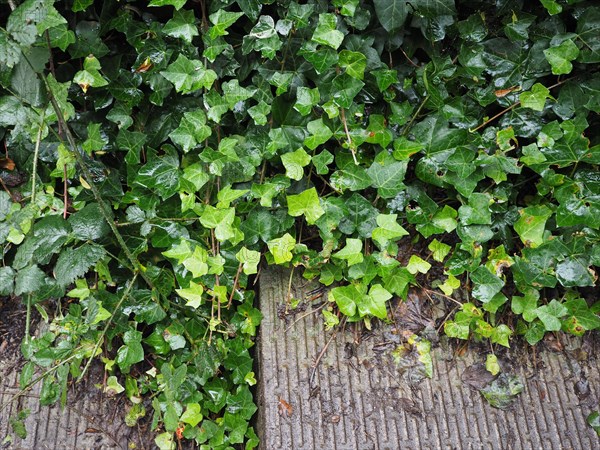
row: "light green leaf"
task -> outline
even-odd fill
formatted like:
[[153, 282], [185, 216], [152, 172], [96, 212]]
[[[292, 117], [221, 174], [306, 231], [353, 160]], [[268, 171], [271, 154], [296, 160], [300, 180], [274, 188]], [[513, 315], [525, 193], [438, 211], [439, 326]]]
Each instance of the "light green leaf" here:
[[224, 36], [230, 34], [225, 30], [235, 23], [238, 19], [244, 15], [243, 13], [239, 12], [228, 12], [221, 8], [220, 7], [217, 11], [209, 16], [209, 20], [214, 25], [209, 30], [209, 35], [211, 39], [215, 39], [220, 36]]
[[497, 356], [493, 354], [488, 354], [486, 358], [486, 361], [485, 366], [487, 371], [494, 376], [498, 374], [500, 371], [500, 366], [498, 362]]
[[208, 254], [206, 250], [200, 246], [196, 245], [192, 253], [182, 261], [183, 266], [193, 274], [191, 275], [195, 278], [208, 274], [208, 266], [207, 262], [208, 258]]
[[571, 61], [575, 59], [579, 56], [579, 49], [575, 43], [571, 39], [567, 39], [557, 46], [544, 50], [544, 54], [547, 60], [550, 64], [552, 68], [552, 73], [555, 75], [569, 74], [572, 70], [573, 67]]
[[329, 301], [334, 301], [337, 305], [340, 311], [345, 315], [349, 317], [355, 316], [357, 312], [357, 304], [361, 302], [364, 295], [359, 292], [354, 285], [348, 285], [350, 286], [336, 287], [330, 290], [328, 296]]
[[324, 124], [322, 118], [312, 121], [307, 124], [307, 128], [311, 135], [304, 140], [304, 144], [311, 150], [313, 150], [320, 145], [326, 142], [333, 136], [333, 132], [331, 130], [328, 126]]
[[545, 205], [536, 205], [519, 210], [520, 218], [514, 223], [514, 228], [523, 243], [534, 248], [540, 245], [545, 241], [543, 237], [547, 220], [552, 216], [552, 211]]
[[304, 175], [304, 171], [303, 168], [309, 164], [311, 160], [311, 156], [307, 154], [305, 150], [299, 149], [293, 152], [285, 153], [281, 156], [282, 162], [286, 170], [286, 176], [292, 179], [297, 181], [301, 180]]
[[282, 264], [291, 261], [293, 256], [292, 251], [296, 244], [295, 240], [289, 233], [285, 233], [282, 237], [270, 240], [267, 243], [270, 252], [273, 256], [275, 264]]
[[177, 243], [172, 244], [171, 248], [167, 251], [161, 253], [165, 256], [177, 260], [177, 264], [181, 264], [185, 259], [192, 255], [192, 250], [189, 241], [184, 239], [180, 239]]
[[173, 16], [163, 27], [163, 32], [171, 37], [180, 38], [191, 44], [193, 37], [200, 35], [196, 23], [196, 19], [193, 10], [176, 10]]
[[546, 99], [550, 97], [550, 91], [546, 87], [539, 83], [535, 83], [532, 87], [530, 91], [524, 92], [520, 94], [519, 99], [522, 106], [528, 108], [532, 109], [536, 111], [542, 111], [545, 105]]
[[306, 216], [307, 223], [310, 225], [314, 224], [325, 212], [321, 205], [316, 189], [314, 187], [304, 191], [300, 194], [287, 196], [288, 210], [288, 214], [294, 217], [302, 215]]
[[426, 274], [429, 270], [431, 268], [431, 264], [416, 255], [412, 255], [410, 258], [408, 263], [406, 267], [409, 272], [414, 275], [418, 273]]
[[235, 105], [239, 102], [245, 101], [253, 96], [255, 91], [254, 89], [247, 89], [239, 85], [239, 81], [236, 79], [231, 80], [231, 81], [223, 83], [222, 88], [224, 96], [224, 99], [229, 109], [234, 109]]
[[441, 242], [436, 239], [433, 239], [428, 246], [428, 248], [432, 253], [433, 259], [441, 263], [451, 250], [451, 246]]
[[178, 295], [184, 299], [187, 300], [186, 305], [196, 309], [202, 304], [202, 295], [204, 291], [203, 285], [190, 281], [189, 287], [184, 289], [175, 289]]
[[367, 296], [363, 296], [361, 300], [358, 303], [358, 310], [361, 317], [370, 316], [374, 316], [382, 319], [386, 319], [387, 315], [386, 302], [392, 298], [392, 294], [379, 284], [376, 284], [371, 287]]
[[344, 68], [349, 75], [354, 78], [361, 80], [364, 78], [364, 72], [366, 68], [367, 62], [367, 58], [363, 53], [346, 50], [342, 50], [339, 54], [339, 59], [338, 63], [340, 67]]
[[243, 270], [246, 275], [256, 274], [258, 270], [258, 265], [260, 261], [261, 254], [260, 252], [248, 249], [246, 247], [242, 247], [236, 255], [236, 259], [243, 264]]
[[542, 322], [547, 332], [548, 331], [559, 331], [561, 328], [561, 318], [568, 314], [568, 309], [562, 304], [556, 300], [552, 300], [549, 304], [541, 306], [535, 309], [535, 313]]
[[347, 238], [345, 247], [337, 252], [331, 255], [332, 258], [339, 259], [347, 261], [348, 267], [362, 262], [364, 258], [363, 256], [362, 249], [363, 245], [362, 240], [358, 239], [351, 238]]
[[[185, 4], [187, 0], [151, 0], [148, 5], [149, 6], [157, 6], [157, 7], [169, 5], [173, 6], [177, 10], [181, 9]], [[161, 450], [163, 450], [162, 447]]]
[[203, 420], [203, 416], [201, 410], [201, 406], [197, 403], [187, 403], [186, 409], [180, 418], [181, 421], [190, 425], [194, 427]]
[[296, 93], [297, 99], [294, 105], [294, 109], [298, 111], [301, 115], [305, 116], [309, 114], [314, 106], [318, 105], [320, 98], [320, 93], [317, 87], [312, 89], [304, 86], [299, 86]]
[[378, 214], [376, 220], [378, 227], [373, 230], [372, 235], [372, 239], [379, 244], [380, 248], [385, 248], [391, 240], [395, 240], [395, 239], [409, 234], [397, 221], [397, 214]]
[[336, 29], [337, 25], [337, 19], [335, 15], [330, 13], [319, 14], [319, 21], [312, 37], [313, 41], [318, 43], [324, 45], [337, 49], [341, 44], [344, 39], [344, 34], [340, 31]]
[[181, 146], [185, 153], [209, 137], [212, 132], [210, 127], [206, 125], [206, 117], [203, 110], [200, 109], [188, 112], [185, 112], [183, 117], [180, 122], [179, 127], [170, 133], [169, 136], [174, 143]]
[[201, 61], [197, 60], [191, 60], [182, 54], [179, 54], [178, 58], [168, 66], [166, 70], [160, 72], [166, 79], [173, 83], [177, 92], [185, 94], [193, 92], [203, 88], [210, 89], [213, 83], [217, 78], [216, 74], [213, 70], [205, 68]]
[[218, 209], [208, 204], [205, 209], [200, 218], [200, 221], [204, 227], [215, 229], [215, 237], [222, 242], [232, 238], [236, 235], [232, 226], [235, 218], [235, 209], [233, 208]]
[[445, 295], [450, 296], [454, 291], [460, 287], [460, 280], [451, 274], [449, 274], [447, 279], [443, 283], [438, 286], [442, 291]]

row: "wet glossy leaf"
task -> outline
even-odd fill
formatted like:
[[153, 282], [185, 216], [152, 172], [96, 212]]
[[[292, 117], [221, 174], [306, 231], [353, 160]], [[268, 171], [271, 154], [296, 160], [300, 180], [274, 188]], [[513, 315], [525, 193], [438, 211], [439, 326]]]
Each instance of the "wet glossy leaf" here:
[[65, 286], [71, 283], [89, 271], [91, 267], [97, 263], [106, 253], [103, 247], [96, 245], [86, 243], [74, 249], [69, 248], [62, 251], [56, 263], [54, 274], [57, 281], [60, 285]]
[[535, 83], [532, 87], [530, 91], [524, 92], [520, 94], [519, 99], [523, 107], [530, 108], [536, 111], [541, 111], [543, 110], [550, 91], [546, 87], [539, 83]]
[[194, 36], [198, 36], [199, 34], [198, 28], [196, 24], [196, 19], [193, 11], [189, 10], [176, 10], [174, 13], [173, 18], [166, 23], [163, 28], [163, 32], [168, 35], [176, 38], [180, 38], [189, 43], [191, 43]]
[[552, 73], [555, 75], [569, 74], [572, 70], [573, 67], [571, 61], [575, 60], [579, 54], [579, 49], [575, 43], [571, 39], [567, 39], [557, 46], [544, 50], [544, 54], [547, 60], [550, 64], [552, 68]]
[[395, 31], [403, 25], [410, 10], [406, 2], [402, 0], [374, 0], [376, 14], [379, 21], [385, 30], [389, 32]]
[[212, 70], [205, 68], [201, 61], [197, 60], [189, 60], [185, 55], [180, 54], [176, 60], [168, 66], [168, 68], [160, 73], [175, 86], [176, 91], [185, 94], [193, 92], [203, 88], [209, 89], [217, 78], [216, 73]]
[[318, 24], [311, 39], [316, 43], [337, 49], [341, 44], [344, 38], [344, 34], [340, 31], [336, 29], [337, 23], [337, 19], [334, 14], [324, 13], [319, 15]]
[[514, 224], [514, 228], [524, 244], [535, 247], [540, 245], [544, 242], [543, 237], [547, 220], [551, 217], [552, 211], [546, 205], [536, 205], [519, 210], [520, 217], [518, 221]]
[[288, 210], [289, 215], [296, 217], [302, 215], [304, 215], [308, 224], [314, 224], [325, 212], [321, 206], [316, 189], [314, 187], [300, 193], [300, 194], [287, 196]]

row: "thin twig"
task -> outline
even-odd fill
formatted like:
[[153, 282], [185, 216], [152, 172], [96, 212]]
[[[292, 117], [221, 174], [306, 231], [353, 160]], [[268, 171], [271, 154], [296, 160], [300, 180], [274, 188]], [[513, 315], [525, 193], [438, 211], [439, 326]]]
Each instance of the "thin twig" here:
[[344, 128], [347, 139], [348, 146], [352, 154], [354, 161], [355, 165], [359, 164], [357, 160], [355, 151], [352, 146], [353, 145], [351, 136], [350, 135], [346, 119], [344, 107], [340, 109], [342, 123], [343, 123]]
[[34, 155], [33, 166], [32, 170], [31, 203], [35, 203], [36, 192], [37, 172], [37, 167], [39, 155], [39, 151], [44, 125], [45, 115], [45, 111], [42, 111], [40, 125], [37, 135], [36, 140], [34, 151]]
[[[309, 380], [309, 386], [312, 387], [315, 374], [320, 362], [327, 350], [329, 346], [333, 340], [337, 335], [338, 328], [334, 331], [332, 335], [320, 353], [315, 361]], [[346, 315], [339, 326], [342, 326], [346, 323]]]
[[98, 338], [92, 353], [85, 366], [78, 378], [77, 381], [81, 380], [87, 371], [96, 353], [104, 339], [105, 335], [120, 307], [123, 302], [128, 296], [134, 284], [138, 274], [134, 274], [134, 275], [122, 296], [119, 301], [116, 305], [114, 309], [112, 314], [109, 319], [106, 323], [102, 332]]
[[231, 306], [238, 282], [243, 266], [244, 265], [240, 262], [235, 276], [232, 289], [227, 306], [228, 310]]
[[325, 307], [328, 303], [329, 302], [324, 302], [323, 304], [316, 308], [311, 310], [308, 312], [300, 316], [289, 325], [284, 331], [284, 332], [288, 332], [295, 324], [306, 317], [307, 317], [319, 311]]

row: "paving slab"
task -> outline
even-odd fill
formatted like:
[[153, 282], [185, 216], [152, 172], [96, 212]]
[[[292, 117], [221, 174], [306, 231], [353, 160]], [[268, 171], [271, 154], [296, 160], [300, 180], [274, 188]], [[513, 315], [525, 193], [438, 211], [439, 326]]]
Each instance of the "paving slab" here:
[[[9, 307], [5, 304], [0, 310], [0, 381], [0, 427], [0, 449], [23, 450], [63, 450], [72, 449], [83, 450], [134, 449], [155, 448], [150, 434], [138, 428], [130, 428], [125, 425], [124, 419], [126, 412], [125, 400], [122, 396], [118, 398], [108, 398], [97, 385], [103, 386], [104, 372], [100, 364], [92, 364], [84, 382], [69, 386], [66, 405], [63, 409], [58, 405], [48, 407], [40, 405], [41, 382], [15, 400], [15, 396], [21, 392], [19, 388], [19, 375], [25, 361], [20, 356], [19, 344], [24, 332], [22, 325], [24, 318], [24, 309], [20, 304]], [[17, 418], [19, 411], [28, 410], [29, 414], [23, 422], [27, 434], [25, 438], [18, 437], [11, 425], [11, 420]], [[12, 332], [6, 332], [10, 328]]]
[[[268, 269], [260, 278], [260, 306], [263, 316], [258, 344], [258, 428], [262, 449], [327, 450], [466, 449], [600, 449], [600, 439], [586, 422], [587, 415], [598, 406], [600, 387], [597, 345], [587, 341], [568, 339], [537, 346], [559, 350], [512, 350], [499, 357], [504, 372], [519, 376], [525, 389], [507, 410], [493, 408], [477, 390], [490, 380], [483, 366], [486, 352], [478, 346], [461, 347], [441, 337], [432, 350], [433, 378], [422, 378], [398, 364], [392, 353], [403, 340], [402, 333], [394, 323], [374, 327], [372, 332], [359, 334], [350, 325], [334, 334], [324, 330], [321, 314], [317, 309], [319, 300], [308, 306], [302, 301], [300, 311], [290, 310], [288, 292], [296, 299], [306, 299], [318, 285], [308, 283], [296, 274], [291, 279], [289, 271]], [[331, 340], [315, 370], [315, 362]], [[420, 301], [413, 295], [409, 301]]]

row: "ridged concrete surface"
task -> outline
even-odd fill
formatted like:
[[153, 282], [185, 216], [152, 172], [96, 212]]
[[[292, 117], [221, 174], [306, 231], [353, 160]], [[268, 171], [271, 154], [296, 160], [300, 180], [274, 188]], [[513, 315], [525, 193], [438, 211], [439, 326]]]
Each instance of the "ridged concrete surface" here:
[[[80, 450], [137, 449], [154, 448], [154, 442], [150, 439], [144, 444], [137, 429], [128, 428], [124, 422], [125, 409], [124, 400], [106, 398], [94, 384], [98, 383], [102, 384], [103, 373], [97, 365], [91, 372], [87, 381], [70, 388], [68, 394], [68, 402], [63, 410], [58, 406], [46, 407], [39, 404], [41, 383], [12, 403], [0, 413], [0, 448], [15, 450], [42, 450], [46, 449], [67, 450], [75, 449]], [[22, 362], [14, 353], [7, 358], [5, 354], [0, 361], [0, 407], [19, 393], [19, 373]], [[28, 437], [24, 439], [17, 437], [10, 425], [10, 419], [17, 416], [18, 411], [29, 408], [30, 414], [24, 421]], [[130, 443], [136, 446], [129, 447]]]
[[[495, 409], [488, 404], [474, 387], [485, 378], [486, 373], [480, 364], [486, 360], [483, 352], [469, 351], [458, 357], [454, 348], [436, 348], [433, 352], [433, 378], [412, 382], [408, 372], [401, 374], [386, 348], [393, 348], [386, 332], [374, 332], [355, 347], [352, 331], [339, 332], [319, 364], [311, 384], [312, 365], [332, 335], [324, 331], [320, 311], [297, 320], [311, 309], [293, 315], [286, 312], [285, 301], [288, 291], [289, 271], [268, 271], [260, 276], [260, 306], [264, 315], [258, 347], [259, 359], [259, 410], [258, 427], [262, 449], [324, 450], [471, 449], [600, 449], [599, 438], [585, 421], [590, 409], [597, 409], [600, 378], [596, 356], [588, 355], [579, 363], [573, 354], [580, 350], [554, 352], [542, 351], [531, 357], [534, 361], [504, 362], [504, 368], [520, 377], [526, 388], [508, 410]], [[290, 294], [300, 300], [315, 286], [295, 276]]]

